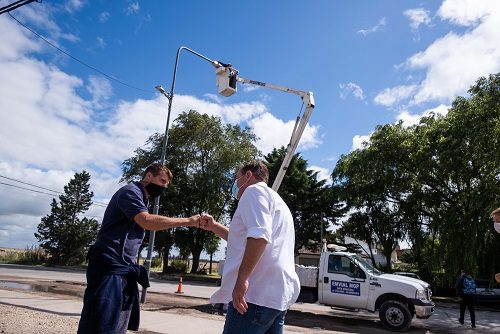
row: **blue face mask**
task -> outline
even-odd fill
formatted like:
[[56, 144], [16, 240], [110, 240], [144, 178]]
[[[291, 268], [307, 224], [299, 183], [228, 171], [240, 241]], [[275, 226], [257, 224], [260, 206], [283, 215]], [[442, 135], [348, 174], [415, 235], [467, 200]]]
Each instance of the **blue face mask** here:
[[[239, 192], [241, 188], [241, 187], [238, 186], [237, 182], [240, 178], [244, 176], [245, 175], [243, 175], [238, 178], [236, 178], [232, 185], [231, 194], [234, 199], [239, 200], [238, 196], [237, 198]], [[242, 186], [246, 184], [249, 180], [247, 180]]]
[[234, 199], [238, 200], [237, 196], [239, 192], [240, 189], [238, 185], [237, 186], [237, 182], [238, 178], [234, 180], [231, 191], [231, 194]]

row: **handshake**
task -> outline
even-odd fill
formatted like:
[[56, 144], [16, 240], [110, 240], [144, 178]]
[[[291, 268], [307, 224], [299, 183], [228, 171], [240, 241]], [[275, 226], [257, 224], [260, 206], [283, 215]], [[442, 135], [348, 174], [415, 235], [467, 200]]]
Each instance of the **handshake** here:
[[219, 225], [211, 215], [204, 213], [203, 214], [190, 217], [190, 224], [187, 226], [196, 227], [205, 230], [213, 232], [217, 225]]

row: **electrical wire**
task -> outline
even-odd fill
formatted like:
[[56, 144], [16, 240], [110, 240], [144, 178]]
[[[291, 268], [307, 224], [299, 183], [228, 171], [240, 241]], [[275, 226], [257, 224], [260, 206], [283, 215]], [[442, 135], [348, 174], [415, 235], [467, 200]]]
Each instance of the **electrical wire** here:
[[[64, 194], [63, 192], [40, 186], [30, 183], [26, 182], [16, 179], [8, 177], [5, 176], [0, 174], [0, 178], [4, 178], [9, 180], [12, 181], [24, 184], [33, 187], [45, 190], [59, 194]], [[106, 206], [109, 204], [107, 203], [97, 201], [93, 201], [93, 203], [100, 204]]]
[[62, 194], [62, 192], [58, 191], [43, 187], [32, 184], [15, 179], [1, 175], [0, 176], [2, 178], [3, 178], [20, 183], [31, 186], [37, 188], [47, 190], [55, 193]]
[[102, 71], [73, 56], [55, 45], [41, 35], [36, 32], [21, 22], [16, 18], [9, 12], [8, 15], [20, 25], [38, 37], [57, 50], [64, 54], [83, 65], [93, 70], [111, 80], [116, 82], [129, 88], [148, 93], [151, 93], [151, 91], [142, 89], [126, 83], [109, 75]]
[[[61, 192], [55, 191], [50, 189], [41, 187], [13, 179], [8, 178], [0, 175], [0, 177], [2, 177], [8, 179], [35, 187], [47, 190], [53, 192], [51, 193], [24, 187], [7, 183], [1, 182], [0, 183], [2, 185], [8, 186], [24, 190], [33, 192], [47, 195], [53, 197], [58, 196], [58, 194], [64, 194]], [[106, 208], [108, 204], [102, 202], [92, 201], [91, 204], [100, 207]]]
[[0, 8], [0, 15], [18, 8], [28, 4], [35, 1], [39, 2], [42, 0], [18, 0], [20, 1], [16, 1], [6, 6]]
[[[32, 189], [22, 187], [10, 184], [4, 183], [5, 182], [0, 182], [1, 185], [4, 185], [17, 188], [24, 190], [48, 195], [52, 197], [53, 197], [53, 195], [45, 192], [39, 191]], [[92, 215], [82, 214], [84, 217], [99, 218], [103, 219], [103, 217], [101, 216]], [[107, 207], [105, 206], [98, 205], [93, 202], [91, 202], [91, 205], [94, 205], [100, 207]]]
[[1, 185], [4, 185], [17, 188], [20, 189], [27, 190], [33, 192], [44, 194], [51, 196], [55, 196], [55, 194], [53, 194], [36, 190], [23, 187], [10, 184], [2, 182], [0, 182]]

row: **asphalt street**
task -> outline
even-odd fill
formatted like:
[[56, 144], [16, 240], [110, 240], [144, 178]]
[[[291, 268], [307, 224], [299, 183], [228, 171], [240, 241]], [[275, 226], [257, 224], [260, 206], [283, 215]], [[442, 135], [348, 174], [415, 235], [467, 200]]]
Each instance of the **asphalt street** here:
[[[330, 333], [365, 333], [369, 331], [372, 334], [385, 332], [381, 327], [377, 314], [363, 311], [355, 312], [337, 309], [331, 309], [326, 306], [316, 304], [296, 303], [292, 307], [287, 318], [287, 332]], [[22, 280], [29, 282], [50, 282], [54, 283], [71, 282], [81, 285], [85, 285], [85, 272], [80, 270], [0, 264], [0, 303], [14, 305], [16, 300], [42, 308], [47, 304], [46, 308], [50, 311], [52, 302], [48, 299], [38, 300], [34, 294], [23, 295], [23, 291], [37, 288], [31, 284], [22, 285]], [[468, 317], [466, 317], [466, 325], [462, 326], [457, 322], [458, 314], [457, 305], [451, 304], [437, 303], [436, 312], [428, 319], [413, 319], [411, 333], [500, 333], [500, 312], [494, 310], [479, 308], [477, 312], [477, 327], [474, 331], [467, 324]], [[183, 297], [195, 297], [207, 299], [218, 288], [214, 285], [183, 281]], [[153, 294], [174, 294], [178, 286], [176, 281], [167, 281], [151, 278], [151, 287], [147, 290]], [[223, 325], [223, 318], [203, 319], [204, 326], [192, 317], [186, 323], [195, 326], [201, 325], [207, 333], [220, 333]], [[142, 320], [141, 327], [148, 325], [147, 329], [159, 333], [157, 326], [159, 319], [176, 316], [155, 315], [153, 311], [148, 311], [147, 316], [141, 316]], [[66, 301], [71, 309], [72, 316], [78, 316], [81, 309], [81, 299], [68, 297]], [[62, 302], [63, 298], [56, 298], [55, 305]], [[24, 296], [17, 298], [12, 295], [17, 293]], [[150, 322], [144, 319], [155, 319]], [[180, 314], [185, 317], [190, 315]], [[189, 332], [184, 330], [182, 334]]]

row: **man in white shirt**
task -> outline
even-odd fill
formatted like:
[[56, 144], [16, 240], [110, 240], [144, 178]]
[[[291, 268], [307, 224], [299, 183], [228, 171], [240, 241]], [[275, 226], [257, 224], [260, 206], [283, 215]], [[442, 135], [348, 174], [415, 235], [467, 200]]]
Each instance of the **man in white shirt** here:
[[300, 291], [300, 283], [295, 271], [294, 254], [295, 235], [293, 218], [289, 209], [280, 196], [273, 190], [267, 186], [269, 175], [268, 170], [262, 161], [254, 161], [240, 167], [233, 185], [233, 195], [239, 202], [229, 228], [217, 222], [209, 214], [201, 217], [201, 227], [215, 233], [227, 241], [227, 254], [222, 277], [221, 288], [211, 296], [211, 303], [229, 303], [223, 334], [234, 334], [256, 333], [277, 334], [283, 332], [284, 318], [288, 309], [296, 300]]

